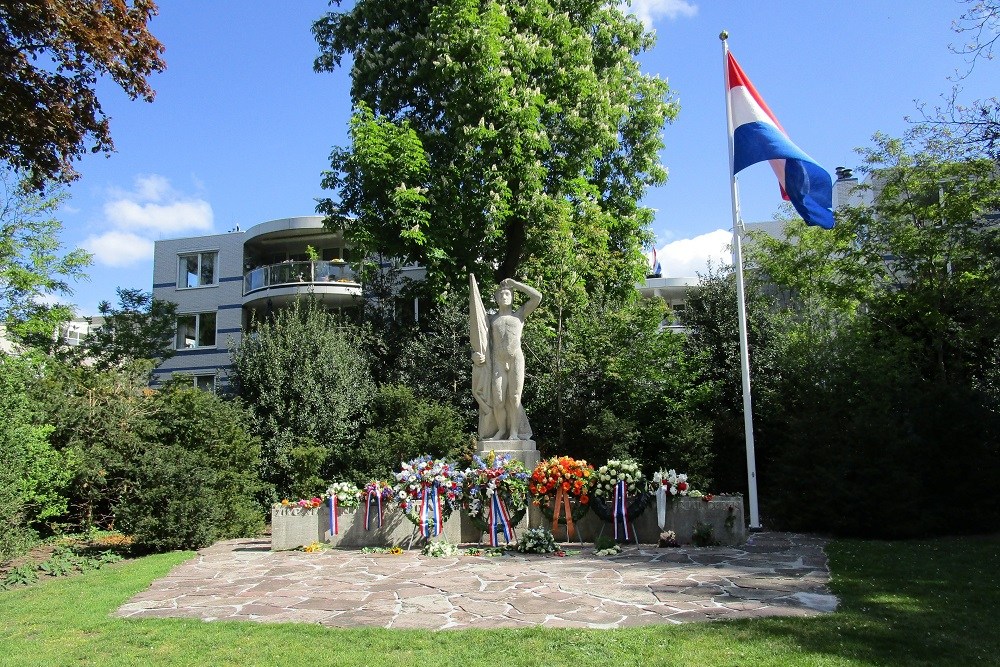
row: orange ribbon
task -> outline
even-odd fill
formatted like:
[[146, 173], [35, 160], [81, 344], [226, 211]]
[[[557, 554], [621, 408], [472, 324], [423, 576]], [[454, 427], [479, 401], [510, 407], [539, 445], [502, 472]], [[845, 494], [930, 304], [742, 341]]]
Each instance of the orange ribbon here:
[[567, 541], [574, 540], [575, 530], [569, 496], [560, 485], [557, 489], [554, 504], [552, 530], [555, 535], [558, 529], [559, 520], [564, 514], [567, 528]]

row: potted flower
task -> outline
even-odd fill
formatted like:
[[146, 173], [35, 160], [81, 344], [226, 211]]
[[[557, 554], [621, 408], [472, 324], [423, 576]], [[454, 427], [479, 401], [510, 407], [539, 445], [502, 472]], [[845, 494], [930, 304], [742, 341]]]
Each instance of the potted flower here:
[[509, 544], [514, 536], [513, 527], [525, 516], [529, 476], [522, 462], [507, 455], [498, 455], [491, 450], [485, 457], [473, 456], [473, 466], [465, 470], [466, 490], [466, 506], [472, 523], [482, 532], [488, 532], [491, 546], [498, 546], [498, 533], [502, 533]]
[[589, 508], [590, 486], [594, 472], [593, 467], [582, 459], [578, 460], [566, 456], [541, 461], [532, 472], [528, 487], [533, 503], [540, 508], [541, 512], [553, 522], [553, 533], [561, 523], [567, 525], [567, 538], [571, 539], [575, 529], [573, 524], [584, 516]]
[[369, 530], [373, 518], [377, 520], [379, 529], [383, 526], [384, 509], [395, 495], [395, 490], [390, 482], [382, 480], [370, 480], [360, 492], [360, 500], [365, 503], [364, 524], [365, 530]]
[[435, 459], [426, 455], [402, 464], [401, 472], [396, 473], [396, 483], [394, 487], [397, 500], [407, 518], [419, 528], [424, 537], [436, 536], [442, 534], [444, 522], [459, 505], [463, 495], [464, 474], [454, 464], [442, 459]]
[[598, 469], [593, 477], [592, 490], [593, 499], [591, 505], [593, 510], [601, 519], [614, 524], [614, 535], [616, 540], [622, 537], [626, 540], [630, 539], [630, 525], [644, 510], [650, 499], [645, 481], [638, 464], [632, 459], [612, 459]]

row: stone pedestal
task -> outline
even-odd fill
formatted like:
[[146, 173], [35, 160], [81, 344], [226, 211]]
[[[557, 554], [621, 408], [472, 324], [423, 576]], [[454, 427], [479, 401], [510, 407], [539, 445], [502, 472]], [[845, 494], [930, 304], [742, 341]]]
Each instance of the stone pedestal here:
[[477, 454], [482, 456], [492, 451], [499, 455], [501, 454], [509, 456], [522, 462], [529, 473], [536, 467], [540, 460], [540, 454], [537, 450], [535, 440], [477, 440]]

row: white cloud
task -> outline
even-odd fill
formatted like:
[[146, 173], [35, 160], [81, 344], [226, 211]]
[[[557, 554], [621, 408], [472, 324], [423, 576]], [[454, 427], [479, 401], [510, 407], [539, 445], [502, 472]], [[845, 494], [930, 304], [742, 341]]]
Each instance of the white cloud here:
[[203, 200], [176, 201], [168, 204], [163, 204], [152, 202], [143, 203], [127, 199], [117, 199], [104, 204], [104, 213], [108, 221], [115, 227], [122, 230], [147, 230], [153, 232], [172, 234], [191, 230], [200, 231], [210, 231], [213, 224], [213, 212], [210, 204]]
[[698, 273], [705, 274], [710, 261], [713, 266], [732, 264], [730, 246], [732, 238], [732, 232], [720, 229], [689, 239], [680, 239], [667, 244], [657, 250], [657, 257], [661, 264], [663, 277], [695, 277]]
[[152, 240], [126, 231], [113, 230], [100, 235], [90, 236], [83, 241], [81, 245], [87, 250], [93, 254], [96, 261], [102, 264], [114, 267], [124, 267], [152, 258], [154, 244]]
[[682, 17], [692, 17], [697, 14], [698, 6], [686, 0], [632, 0], [631, 6], [626, 6], [626, 10], [634, 14], [649, 29], [655, 20], [662, 17], [672, 20]]
[[160, 200], [174, 192], [169, 182], [165, 177], [155, 174], [137, 176], [135, 180], [136, 187], [135, 194], [138, 199], [155, 202]]
[[102, 226], [106, 231], [92, 235], [83, 242], [83, 246], [92, 252], [97, 263], [114, 267], [125, 267], [152, 258], [154, 239], [159, 238], [211, 233], [213, 229], [213, 211], [209, 201], [177, 191], [166, 177], [156, 174], [145, 174], [135, 177], [132, 190], [111, 189], [103, 207], [104, 221]]

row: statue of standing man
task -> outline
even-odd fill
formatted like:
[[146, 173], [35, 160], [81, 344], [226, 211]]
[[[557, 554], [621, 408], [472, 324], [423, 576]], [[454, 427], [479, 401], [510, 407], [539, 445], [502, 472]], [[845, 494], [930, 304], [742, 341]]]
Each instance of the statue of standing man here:
[[[498, 311], [490, 317], [485, 311], [475, 277], [470, 273], [470, 338], [472, 345], [472, 375], [473, 393], [479, 405], [479, 435], [481, 440], [529, 440], [532, 432], [521, 402], [525, 375], [524, 356], [521, 347], [521, 337], [524, 320], [540, 303], [542, 294], [533, 288], [509, 278], [503, 280], [494, 294]], [[527, 300], [515, 311], [513, 307], [513, 294], [515, 290], [527, 295]]]

